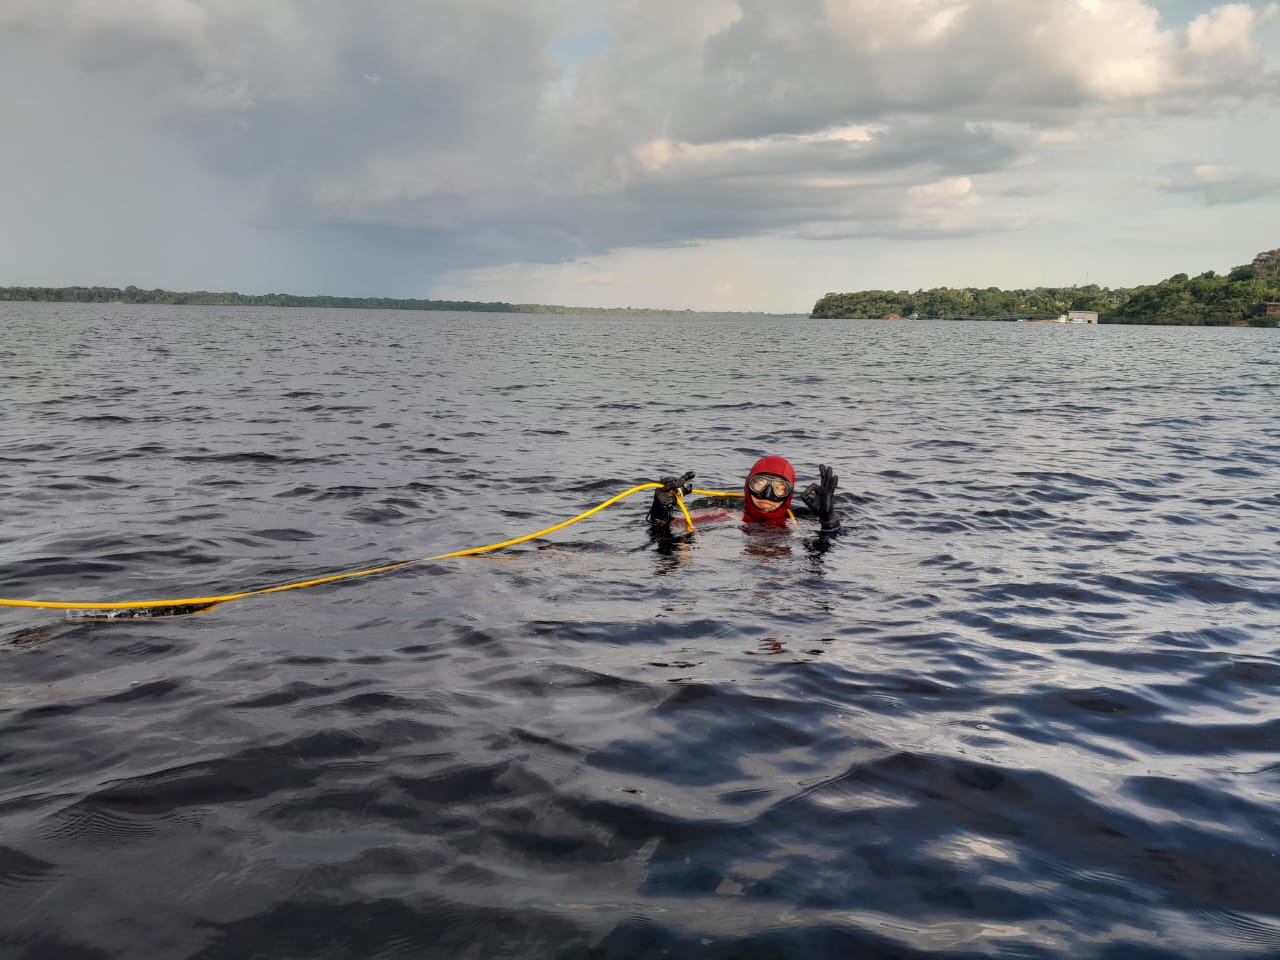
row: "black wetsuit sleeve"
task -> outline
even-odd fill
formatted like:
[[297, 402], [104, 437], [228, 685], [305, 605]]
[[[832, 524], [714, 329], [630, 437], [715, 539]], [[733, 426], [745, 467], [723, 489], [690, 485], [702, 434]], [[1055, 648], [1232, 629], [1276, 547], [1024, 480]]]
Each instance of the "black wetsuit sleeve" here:
[[818, 534], [825, 536], [833, 536], [842, 532], [842, 526], [838, 516], [832, 508], [826, 516], [822, 516], [807, 506], [792, 506], [792, 513], [799, 519], [810, 519], [818, 522], [820, 527]]
[[658, 481], [663, 486], [656, 490], [647, 517], [649, 523], [654, 526], [664, 525], [669, 523], [673, 517], [675, 508], [678, 503], [678, 495], [681, 490], [686, 494], [692, 491], [692, 481], [695, 476], [694, 472], [690, 471], [681, 476], [664, 476]]
[[647, 516], [647, 520], [650, 525], [657, 526], [669, 524], [672, 518], [672, 512], [670, 508], [662, 502], [661, 495], [664, 491], [656, 491]]

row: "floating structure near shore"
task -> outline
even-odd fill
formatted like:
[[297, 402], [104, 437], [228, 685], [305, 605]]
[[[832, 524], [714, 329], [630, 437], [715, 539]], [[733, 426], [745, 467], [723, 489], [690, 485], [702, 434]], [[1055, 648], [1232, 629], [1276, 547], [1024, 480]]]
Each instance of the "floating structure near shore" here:
[[1018, 318], [1017, 322], [1040, 323], [1098, 324], [1098, 313], [1094, 311], [1069, 311], [1056, 317], [1038, 317]]
[[963, 320], [1032, 323], [1060, 323], [1097, 324], [1099, 315], [1096, 311], [1070, 311], [1059, 315], [1026, 313], [997, 316], [987, 316], [954, 314], [922, 315], [915, 313], [905, 316], [899, 313], [889, 313], [882, 315], [879, 319], [896, 321], [905, 320], [915, 321], [923, 319], [932, 320]]

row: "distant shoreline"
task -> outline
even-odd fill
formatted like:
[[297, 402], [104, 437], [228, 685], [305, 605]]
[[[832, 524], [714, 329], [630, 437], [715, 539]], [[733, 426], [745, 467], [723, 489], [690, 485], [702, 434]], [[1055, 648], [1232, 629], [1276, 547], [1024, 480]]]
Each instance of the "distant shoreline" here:
[[722, 315], [804, 317], [805, 312], [778, 314], [761, 311], [709, 311], [685, 309], [618, 307], [577, 307], [542, 304], [517, 304], [499, 301], [438, 300], [411, 298], [312, 296], [273, 293], [256, 295], [233, 292], [146, 290], [132, 286], [122, 288], [95, 286], [47, 287], [15, 286], [0, 288], [0, 302], [75, 302], [79, 303], [283, 307], [500, 313], [622, 316], [718, 316]]

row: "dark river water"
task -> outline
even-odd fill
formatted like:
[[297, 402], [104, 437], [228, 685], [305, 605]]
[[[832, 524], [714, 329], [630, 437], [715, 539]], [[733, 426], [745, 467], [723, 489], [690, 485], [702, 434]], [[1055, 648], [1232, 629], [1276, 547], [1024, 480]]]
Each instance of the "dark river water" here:
[[734, 490], [760, 454], [789, 456], [805, 484], [827, 462], [839, 472], [844, 536], [824, 544], [809, 521], [766, 533], [724, 518], [677, 542], [650, 539], [642, 492], [558, 532], [496, 552], [225, 603], [199, 615], [106, 621], [0, 606], [0, 956], [7, 958], [837, 958], [1207, 958], [1280, 956], [1280, 336], [1273, 330], [722, 318], [616, 318], [3, 303], [0, 321], [0, 598], [107, 601], [217, 595], [502, 541], [554, 525], [648, 478], [694, 469], [699, 487]]

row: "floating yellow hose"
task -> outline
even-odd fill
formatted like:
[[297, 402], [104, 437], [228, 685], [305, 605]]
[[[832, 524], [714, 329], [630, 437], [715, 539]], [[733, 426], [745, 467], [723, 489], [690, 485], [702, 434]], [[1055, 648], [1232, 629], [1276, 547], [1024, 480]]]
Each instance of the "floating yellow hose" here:
[[[399, 561], [354, 571], [248, 591], [211, 596], [137, 601], [93, 602], [50, 600], [20, 600], [0, 598], [0, 606], [32, 608], [120, 612], [133, 610], [141, 611], [138, 616], [158, 615], [162, 616], [202, 612], [229, 601], [339, 581], [388, 571], [416, 563], [481, 554], [522, 543], [557, 531], [586, 518], [642, 490], [661, 488], [660, 483], [648, 482], [633, 487], [574, 517], [539, 531], [498, 543], [421, 558]], [[693, 490], [694, 494], [718, 496], [744, 496], [740, 493]], [[689, 529], [693, 529], [692, 521], [678, 490], [677, 499]]]
[[693, 523], [683, 499], [681, 491], [678, 488], [675, 492], [677, 502], [683, 515], [688, 531], [694, 531]]

